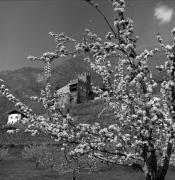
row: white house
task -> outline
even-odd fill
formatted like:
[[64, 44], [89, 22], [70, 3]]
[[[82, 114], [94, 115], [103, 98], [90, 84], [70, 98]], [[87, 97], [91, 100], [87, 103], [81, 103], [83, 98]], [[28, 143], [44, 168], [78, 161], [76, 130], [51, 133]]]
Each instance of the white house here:
[[20, 112], [16, 110], [12, 110], [14, 111], [10, 111], [8, 114], [8, 119], [7, 124], [14, 124], [23, 118], [26, 117], [25, 115]]

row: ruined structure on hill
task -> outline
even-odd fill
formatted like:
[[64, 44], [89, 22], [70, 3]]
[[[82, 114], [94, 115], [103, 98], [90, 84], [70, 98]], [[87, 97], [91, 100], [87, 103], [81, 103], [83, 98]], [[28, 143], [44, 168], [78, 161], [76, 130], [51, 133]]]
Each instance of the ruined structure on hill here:
[[58, 90], [57, 89], [57, 94], [59, 97], [59, 102], [58, 102], [61, 107], [66, 105], [67, 104], [74, 104], [83, 103], [88, 101], [92, 99], [93, 99], [93, 95], [91, 83], [91, 77], [90, 73], [82, 73], [84, 74], [79, 74], [77, 79], [72, 80], [65, 86]]
[[87, 101], [91, 99], [92, 99], [92, 93], [93, 95], [92, 91], [91, 82], [91, 77], [89, 73], [82, 73], [84, 74], [79, 74], [77, 79], [72, 81], [69, 83], [69, 87], [70, 91], [71, 99], [70, 98], [71, 103], [82, 103]]

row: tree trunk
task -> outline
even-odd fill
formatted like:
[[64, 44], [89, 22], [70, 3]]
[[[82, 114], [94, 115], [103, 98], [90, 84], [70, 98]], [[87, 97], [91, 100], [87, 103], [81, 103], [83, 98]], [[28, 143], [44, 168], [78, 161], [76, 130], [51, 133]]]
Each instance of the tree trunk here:
[[151, 150], [149, 152], [148, 149], [146, 146], [143, 148], [143, 152], [142, 155], [144, 160], [144, 164], [143, 169], [142, 167], [145, 176], [145, 180], [164, 180], [167, 172], [168, 170], [170, 158], [172, 151], [172, 145], [169, 141], [167, 148], [167, 151], [165, 152], [165, 156], [161, 158], [164, 158], [163, 164], [160, 167], [157, 163], [156, 150], [155, 151], [154, 146], [151, 142], [150, 145]]
[[164, 177], [160, 178], [162, 177], [156, 176], [147, 175], [145, 178], [145, 180], [164, 180]]
[[152, 169], [152, 167], [147, 167], [146, 163], [145, 166], [143, 168], [145, 176], [145, 180], [164, 180], [167, 172], [168, 170], [168, 165], [165, 169], [165, 167], [160, 167], [158, 171], [156, 169]]
[[148, 154], [147, 149], [144, 149], [144, 160], [145, 158], [143, 169], [145, 176], [145, 180], [159, 180], [157, 179], [158, 177], [157, 164], [157, 160], [155, 152], [155, 151], [153, 148]]
[[155, 171], [156, 170], [152, 169], [145, 164], [143, 169], [144, 171], [145, 176], [145, 180], [157, 180], [157, 176]]
[[74, 169], [73, 168], [72, 176], [72, 180], [76, 180], [76, 173]]
[[162, 166], [158, 167], [158, 176], [157, 180], [164, 180], [167, 173], [169, 167], [170, 159], [172, 152], [172, 143], [169, 142], [167, 148], [167, 150], [165, 156], [164, 161]]

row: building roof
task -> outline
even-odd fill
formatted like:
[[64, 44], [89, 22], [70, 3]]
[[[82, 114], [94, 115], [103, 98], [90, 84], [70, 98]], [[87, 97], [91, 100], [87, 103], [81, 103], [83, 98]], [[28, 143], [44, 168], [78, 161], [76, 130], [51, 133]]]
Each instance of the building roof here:
[[23, 114], [16, 110], [12, 110], [8, 112], [9, 116], [11, 114], [18, 114], [16, 113], [21, 114]]
[[69, 84], [67, 84], [67, 85], [57, 90], [57, 95], [59, 95], [63, 94], [70, 93], [69, 86]]
[[78, 83], [78, 79], [73, 79], [75, 80], [71, 80], [69, 84], [70, 86]]
[[19, 111], [17, 110], [12, 110], [8, 112], [8, 115], [15, 114], [20, 114], [24, 117], [28, 117]]

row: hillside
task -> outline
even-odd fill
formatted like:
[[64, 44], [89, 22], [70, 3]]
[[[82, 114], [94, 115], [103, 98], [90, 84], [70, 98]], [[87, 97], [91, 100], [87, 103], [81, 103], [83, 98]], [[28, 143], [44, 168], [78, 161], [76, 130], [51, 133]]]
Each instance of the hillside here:
[[[0, 78], [4, 80], [6, 85], [16, 97], [20, 99], [33, 109], [35, 113], [40, 114], [40, 113], [44, 113], [44, 110], [41, 105], [35, 102], [29, 100], [28, 95], [40, 95], [40, 91], [42, 87], [44, 87], [45, 82], [43, 81], [39, 81], [39, 77], [41, 77], [43, 73], [43, 69], [36, 68], [30, 67], [24, 67], [24, 68], [12, 71], [6, 71], [0, 72]], [[75, 57], [77, 58], [73, 58], [66, 60], [62, 60], [58, 62], [55, 63], [52, 72], [52, 76], [51, 85], [52, 83], [54, 89], [58, 89], [62, 87], [67, 84], [70, 80], [77, 78], [77, 74], [85, 72], [90, 72], [92, 76], [92, 80], [95, 84], [99, 83], [100, 79], [100, 78], [96, 73], [92, 71], [87, 63], [83, 61], [81, 57]], [[3, 121], [7, 120], [5, 113], [9, 110], [13, 109], [13, 104], [8, 101], [4, 96], [0, 95], [0, 112], [1, 116], [0, 117]]]
[[[7, 86], [12, 92], [15, 96], [19, 98], [35, 111], [34, 112], [38, 114], [43, 113], [44, 113], [44, 110], [42, 106], [35, 102], [28, 100], [30, 99], [26, 96], [29, 95], [38, 95], [40, 94], [40, 90], [44, 85], [44, 81], [39, 81], [39, 77], [42, 77], [43, 71], [42, 69], [30, 67], [25, 67], [23, 68], [18, 70], [10, 71], [6, 71], [0, 72], [0, 78], [2, 78], [5, 82]], [[92, 81], [94, 84], [98, 84], [102, 82], [100, 77], [91, 69], [87, 63], [83, 61], [81, 56], [64, 60], [61, 60], [53, 64], [52, 76], [52, 80], [51, 82], [53, 86], [54, 89], [58, 89], [62, 87], [67, 84], [70, 80], [77, 78], [77, 74], [85, 72], [90, 72], [92, 76]], [[156, 65], [164, 64], [165, 58], [165, 56], [161, 53], [159, 53], [148, 61], [149, 65], [153, 71], [153, 76], [155, 80], [160, 82], [163, 76], [164, 75], [160, 73], [154, 69]], [[0, 117], [3, 121], [7, 121], [7, 117], [5, 116], [5, 112], [14, 108], [13, 104], [9, 102], [6, 98], [1, 95], [0, 96], [0, 112], [1, 116]], [[113, 59], [113, 67], [117, 62], [118, 61], [114, 60]]]

